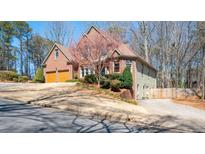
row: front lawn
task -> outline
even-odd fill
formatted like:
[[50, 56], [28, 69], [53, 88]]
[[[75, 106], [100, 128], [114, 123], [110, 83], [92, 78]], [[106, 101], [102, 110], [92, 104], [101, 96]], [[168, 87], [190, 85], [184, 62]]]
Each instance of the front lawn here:
[[20, 84], [12, 83], [8, 84], [4, 83], [0, 83], [0, 98], [5, 98], [13, 100], [17, 100], [23, 102], [43, 107], [47, 107], [76, 112], [76, 113], [81, 115], [98, 116], [102, 118], [106, 118], [116, 120], [120, 120], [125, 121], [129, 119], [129, 121], [133, 121], [139, 118], [140, 116], [149, 114], [144, 108], [138, 105], [130, 104], [132, 102], [126, 103], [124, 99], [119, 98], [118, 93], [112, 92], [109, 90], [102, 89], [98, 89], [93, 85], [84, 84], [78, 83], [79, 84], [73, 83], [51, 83], [47, 84], [37, 83], [18, 83]]
[[[132, 99], [126, 99], [121, 97], [120, 94], [121, 94], [120, 92], [116, 92], [112, 91], [109, 89], [98, 88], [97, 85], [93, 84], [79, 83], [78, 86], [85, 90], [89, 90], [95, 92], [97, 92], [99, 96], [100, 94], [102, 97], [111, 98], [117, 99], [123, 101], [127, 103], [130, 103], [136, 105], [138, 104], [136, 100]], [[127, 89], [122, 89], [122, 91], [125, 90]]]

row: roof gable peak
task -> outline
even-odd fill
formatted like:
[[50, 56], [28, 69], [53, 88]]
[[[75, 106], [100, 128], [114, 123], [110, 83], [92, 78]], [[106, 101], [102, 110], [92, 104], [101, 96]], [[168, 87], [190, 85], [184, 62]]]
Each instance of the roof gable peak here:
[[50, 55], [55, 48], [56, 46], [58, 49], [63, 55], [67, 60], [70, 60], [66, 54], [64, 50], [65, 49], [69, 49], [67, 48], [66, 48], [60, 44], [59, 44], [55, 42], [51, 49], [50, 50], [47, 54], [47, 55], [44, 60], [42, 64], [45, 64]]
[[100, 32], [100, 31], [96, 26], [92, 25], [91, 26], [86, 33], [86, 34], [90, 34], [88, 33], [93, 29], [95, 29], [99, 34]]

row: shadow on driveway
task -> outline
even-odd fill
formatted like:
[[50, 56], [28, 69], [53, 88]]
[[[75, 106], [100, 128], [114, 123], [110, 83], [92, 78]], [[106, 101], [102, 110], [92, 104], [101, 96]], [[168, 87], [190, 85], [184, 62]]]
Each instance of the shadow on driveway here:
[[39, 107], [22, 103], [5, 100], [0, 100], [0, 132], [5, 132], [12, 133], [16, 132], [27, 133], [40, 133], [38, 132], [51, 133], [60, 132], [64, 133], [68, 132], [73, 133], [95, 133], [100, 132], [104, 133], [121, 132], [129, 132], [127, 133], [136, 132], [154, 132], [158, 133], [163, 132], [205, 132], [205, 125], [201, 126], [196, 122], [192, 122], [192, 124], [186, 122], [184, 123], [179, 119], [175, 117], [169, 116], [145, 116], [140, 119], [135, 123], [126, 122], [110, 121], [104, 118], [94, 117], [90, 117], [82, 116], [73, 112], [69, 111], [61, 111], [53, 109]]

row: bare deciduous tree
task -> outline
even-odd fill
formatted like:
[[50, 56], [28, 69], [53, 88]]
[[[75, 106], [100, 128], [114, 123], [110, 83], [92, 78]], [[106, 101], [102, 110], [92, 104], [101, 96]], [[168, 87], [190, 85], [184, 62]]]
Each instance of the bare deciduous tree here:
[[76, 46], [72, 46], [71, 50], [72, 52], [73, 57], [75, 58], [75, 63], [76, 61], [79, 65], [79, 67], [88, 67], [96, 76], [98, 84], [98, 87], [100, 87], [101, 75], [102, 77], [101, 73], [104, 68], [109, 65], [108, 57], [109, 55], [109, 51], [115, 46], [116, 48], [116, 45], [112, 42], [110, 42], [106, 40], [102, 37], [96, 37], [93, 41], [87, 38], [82, 41]]
[[61, 44], [67, 47], [70, 44], [73, 32], [73, 29], [71, 25], [62, 21], [52, 21], [54, 22], [49, 22], [48, 26], [48, 30], [46, 31], [46, 35], [48, 39]]
[[198, 32], [200, 47], [202, 54], [201, 53], [202, 57], [201, 59], [202, 63], [201, 61], [202, 65], [202, 70], [201, 68], [202, 75], [201, 88], [202, 86], [201, 90], [202, 88], [202, 99], [205, 100], [205, 22], [198, 22]]

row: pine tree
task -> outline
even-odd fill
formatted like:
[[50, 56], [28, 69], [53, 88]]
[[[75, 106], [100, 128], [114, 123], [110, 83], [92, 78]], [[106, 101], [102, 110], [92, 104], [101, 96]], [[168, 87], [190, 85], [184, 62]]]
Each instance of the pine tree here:
[[122, 84], [121, 82], [121, 86], [122, 88], [131, 89], [132, 87], [133, 82], [132, 75], [130, 69], [130, 67], [126, 67], [124, 70], [120, 80], [121, 80]]
[[14, 58], [14, 54], [12, 52], [13, 50], [12, 43], [14, 35], [14, 29], [12, 23], [13, 22], [5, 21], [0, 21], [0, 69], [5, 69], [7, 70], [12, 69], [13, 65], [12, 67], [12, 61]]

